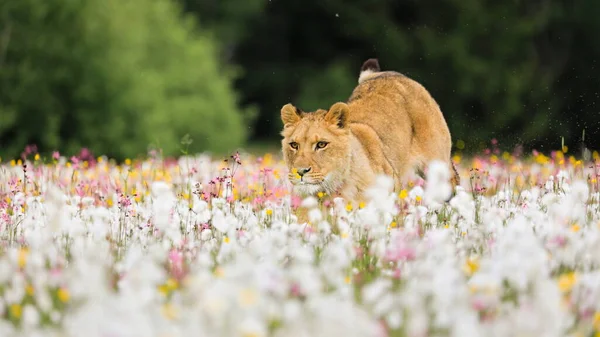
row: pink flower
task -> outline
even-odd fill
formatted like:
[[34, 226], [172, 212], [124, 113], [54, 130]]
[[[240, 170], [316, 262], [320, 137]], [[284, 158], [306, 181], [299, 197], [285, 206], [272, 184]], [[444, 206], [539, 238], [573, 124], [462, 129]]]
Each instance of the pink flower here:
[[172, 252], [169, 256], [169, 260], [171, 264], [170, 267], [170, 271], [174, 278], [178, 280], [182, 279], [185, 273], [183, 265], [183, 259], [180, 252]]
[[378, 328], [379, 327], [377, 334], [378, 337], [388, 337], [389, 335], [389, 329], [385, 321], [385, 320], [381, 319], [383, 320], [379, 320]]
[[123, 207], [127, 207], [131, 205], [132, 203], [130, 199], [126, 196], [122, 194], [121, 194], [119, 198], [119, 205], [121, 205]]
[[75, 188], [76, 192], [79, 197], [83, 197], [85, 195], [85, 191], [83, 185], [84, 184], [78, 183]]
[[480, 311], [484, 310], [486, 307], [485, 303], [483, 303], [483, 301], [479, 299], [475, 299], [472, 303], [472, 306], [475, 310]]
[[304, 232], [307, 234], [311, 234], [316, 232], [314, 228], [311, 226], [305, 226], [305, 228]]
[[294, 195], [294, 196], [291, 197], [291, 205], [294, 209], [299, 207], [302, 202], [302, 199], [299, 197]]
[[394, 261], [405, 260], [409, 261], [414, 259], [416, 255], [414, 249], [413, 249], [409, 247], [400, 247], [395, 249], [387, 251], [385, 257], [388, 261]]
[[299, 285], [297, 283], [293, 283], [290, 288], [290, 292], [293, 297], [298, 297], [302, 295], [301, 289]]
[[361, 256], [364, 252], [362, 247], [359, 246], [354, 248], [355, 252], [355, 253], [357, 256]]
[[567, 243], [567, 238], [563, 236], [558, 236], [548, 241], [548, 244], [551, 246], [564, 247]]
[[235, 154], [230, 157], [236, 162], [236, 164], [240, 165], [242, 164], [241, 161], [239, 152], [236, 152]]

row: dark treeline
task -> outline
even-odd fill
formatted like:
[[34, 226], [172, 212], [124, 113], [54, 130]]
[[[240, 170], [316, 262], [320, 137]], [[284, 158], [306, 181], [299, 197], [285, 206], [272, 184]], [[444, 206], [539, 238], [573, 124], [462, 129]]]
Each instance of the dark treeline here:
[[283, 104], [291, 101], [306, 109], [325, 108], [335, 101], [346, 99], [356, 82], [361, 62], [370, 57], [378, 57], [383, 68], [397, 70], [418, 80], [428, 88], [442, 107], [454, 137], [465, 141], [467, 148], [477, 148], [495, 138], [509, 148], [519, 144], [540, 149], [561, 148], [561, 135], [570, 146], [580, 146], [584, 128], [586, 144], [596, 148], [600, 138], [600, 16], [600, 2], [595, 0], [532, 0], [524, 1], [462, 0], [423, 1], [375, 0], [275, 1], [247, 0], [242, 7], [238, 0], [183, 0], [188, 11], [197, 15], [203, 24], [216, 30], [223, 47], [223, 60], [240, 66], [245, 72], [236, 82], [236, 87], [242, 95], [244, 104], [258, 105], [260, 113], [254, 124], [254, 138], [276, 139], [279, 131], [278, 112]]
[[[584, 131], [586, 147], [600, 149], [600, 1], [594, 0], [436, 0], [334, 0], [312, 1], [290, 0], [131, 0], [128, 6], [114, 0], [47, 0], [44, 5], [32, 0], [4, 0], [0, 25], [0, 141], [8, 155], [32, 141], [47, 149], [87, 147], [116, 157], [129, 156], [153, 142], [175, 153], [179, 137], [188, 132], [194, 141], [191, 150], [227, 151], [250, 141], [265, 141], [277, 144], [281, 127], [278, 111], [288, 101], [306, 110], [329, 107], [332, 103], [346, 99], [357, 82], [359, 68], [366, 58], [377, 57], [383, 69], [399, 71], [421, 82], [440, 104], [456, 142], [468, 152], [486, 147], [494, 137], [505, 150], [520, 145], [545, 151], [560, 148], [562, 139], [578, 156]], [[10, 34], [17, 36], [17, 42], [3, 43]], [[47, 12], [35, 15], [43, 6]]]

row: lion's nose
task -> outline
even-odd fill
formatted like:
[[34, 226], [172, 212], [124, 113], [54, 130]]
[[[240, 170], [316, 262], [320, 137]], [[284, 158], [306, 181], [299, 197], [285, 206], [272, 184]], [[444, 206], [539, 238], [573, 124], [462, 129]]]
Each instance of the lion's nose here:
[[312, 169], [310, 168], [312, 167], [308, 167], [306, 168], [300, 168], [297, 170], [298, 174], [302, 177], [303, 176]]

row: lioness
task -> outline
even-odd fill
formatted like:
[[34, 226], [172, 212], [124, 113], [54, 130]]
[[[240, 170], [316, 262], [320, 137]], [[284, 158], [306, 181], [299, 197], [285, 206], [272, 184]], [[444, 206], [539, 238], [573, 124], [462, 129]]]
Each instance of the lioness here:
[[337, 102], [327, 110], [319, 109], [313, 112], [305, 112], [289, 103], [281, 108], [281, 117], [284, 127], [281, 133], [283, 157], [290, 171], [289, 178], [295, 194], [304, 197], [322, 192], [331, 195], [336, 194], [351, 202], [362, 200], [364, 190], [372, 184], [377, 175], [384, 174], [394, 178], [396, 189], [402, 185], [407, 173], [416, 171], [421, 177], [429, 162], [436, 159], [446, 162], [452, 174], [451, 185], [453, 190], [459, 183], [459, 177], [451, 161], [451, 136], [443, 115], [437, 103], [422, 85], [398, 72], [381, 70], [377, 59], [368, 59], [362, 66], [357, 85], [346, 103]]

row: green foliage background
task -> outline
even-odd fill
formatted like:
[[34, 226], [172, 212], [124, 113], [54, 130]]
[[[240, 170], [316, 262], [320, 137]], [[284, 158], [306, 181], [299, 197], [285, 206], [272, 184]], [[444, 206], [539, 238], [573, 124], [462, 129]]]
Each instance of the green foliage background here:
[[191, 151], [207, 150], [225, 152], [242, 145], [246, 138], [245, 115], [236, 103], [236, 96], [231, 85], [232, 71], [218, 63], [218, 48], [208, 33], [199, 33], [192, 17], [182, 15], [176, 3], [168, 0], [50, 0], [42, 2], [35, 0], [5, 0], [2, 5], [3, 27], [10, 32], [10, 40], [3, 52], [0, 74], [0, 128], [1, 154], [17, 156], [27, 144], [34, 143], [46, 150], [59, 150], [66, 153], [77, 153], [81, 147], [88, 147], [98, 154], [108, 154], [116, 158], [146, 154], [149, 145], [159, 146], [167, 155], [177, 155], [182, 136], [189, 134], [194, 141], [190, 147]]
[[120, 159], [146, 153], [149, 145], [161, 147], [167, 155], [177, 155], [181, 137], [188, 133], [194, 141], [189, 150], [225, 153], [261, 140], [277, 147], [280, 129], [279, 108], [290, 101], [306, 110], [328, 107], [335, 101], [345, 100], [357, 82], [359, 67], [366, 58], [378, 57], [382, 68], [400, 71], [426, 85], [441, 106], [455, 140], [464, 140], [467, 151], [478, 151], [496, 137], [508, 150], [519, 144], [544, 150], [559, 148], [562, 136], [572, 149], [580, 145], [584, 128], [586, 146], [597, 149], [600, 142], [600, 34], [600, 2], [593, 0], [514, 0], [501, 2], [490, 0], [328, 0], [307, 2], [299, 0], [46, 0], [5, 0], [0, 3], [0, 157], [17, 157], [27, 144], [37, 144], [41, 150], [75, 153], [82, 147]]

